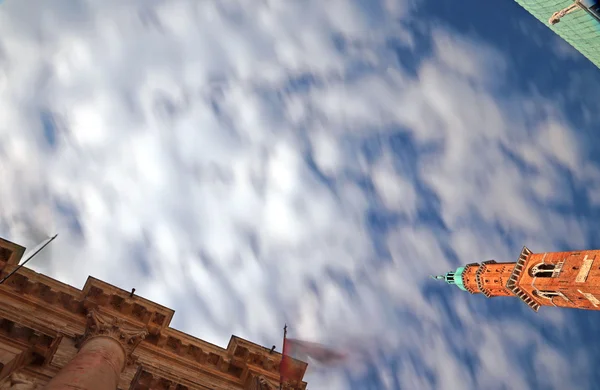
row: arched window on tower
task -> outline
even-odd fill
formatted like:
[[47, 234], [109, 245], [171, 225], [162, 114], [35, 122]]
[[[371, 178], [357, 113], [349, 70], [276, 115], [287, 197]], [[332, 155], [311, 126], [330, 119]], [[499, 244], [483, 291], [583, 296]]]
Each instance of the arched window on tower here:
[[534, 290], [534, 295], [539, 297], [542, 298], [551, 299], [554, 297], [562, 295], [558, 292], [554, 291]]
[[544, 278], [544, 277], [548, 278], [553, 276], [554, 271], [557, 265], [551, 264], [539, 263], [541, 264], [537, 264], [530, 269], [530, 276], [540, 278], [540, 277]]

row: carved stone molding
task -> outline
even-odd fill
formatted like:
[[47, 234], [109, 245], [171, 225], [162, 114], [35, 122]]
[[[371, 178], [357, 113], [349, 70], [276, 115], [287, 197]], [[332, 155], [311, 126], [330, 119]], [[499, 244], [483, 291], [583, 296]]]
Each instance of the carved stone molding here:
[[[24, 267], [3, 284], [0, 289], [0, 390], [40, 390], [36, 382], [44, 386], [53, 381], [57, 384], [54, 389], [69, 388], [74, 375], [92, 385], [84, 388], [99, 389], [95, 384], [104, 381], [112, 383], [113, 372], [119, 388], [133, 390], [161, 390], [232, 389], [279, 390], [279, 364], [282, 357], [279, 352], [234, 336], [224, 348], [184, 333], [170, 327], [173, 310], [95, 278], [89, 276], [83, 289], [73, 287]], [[0, 256], [0, 273], [13, 270], [25, 249], [0, 240], [0, 248], [6, 249]], [[284, 385], [284, 390], [306, 390], [306, 383], [300, 381]]]
[[286, 390], [306, 390], [306, 384], [303, 382], [298, 382], [294, 383], [283, 383], [280, 388], [278, 385], [277, 389]]
[[251, 390], [272, 390], [273, 388], [265, 378], [261, 376], [257, 376], [253, 378], [251, 385], [249, 388]]
[[298, 390], [302, 389], [302, 387], [298, 385], [288, 384], [287, 383], [282, 385], [281, 390]]
[[4, 383], [0, 384], [0, 390], [40, 390], [43, 386], [35, 381], [30, 379], [24, 375], [19, 373], [13, 373]]
[[149, 372], [142, 366], [140, 366], [130, 384], [129, 390], [151, 389], [172, 390], [188, 390], [188, 387], [180, 383], [172, 378], [170, 379], [162, 377], [160, 374]]
[[80, 350], [86, 342], [95, 337], [105, 337], [110, 338], [118, 342], [123, 349], [126, 359], [127, 365], [134, 364], [136, 360], [131, 354], [146, 336], [149, 332], [144, 328], [134, 328], [123, 323], [123, 321], [115, 317], [103, 314], [95, 310], [88, 311], [85, 334], [78, 339], [76, 345]]

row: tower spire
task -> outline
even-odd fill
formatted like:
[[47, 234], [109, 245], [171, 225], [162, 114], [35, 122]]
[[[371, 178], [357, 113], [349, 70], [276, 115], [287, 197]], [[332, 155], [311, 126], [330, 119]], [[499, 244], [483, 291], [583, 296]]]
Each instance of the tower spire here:
[[439, 280], [444, 280], [448, 284], [457, 285], [460, 289], [465, 291], [462, 274], [463, 274], [465, 267], [460, 267], [453, 271], [448, 272], [444, 275], [430, 276], [432, 279]]
[[497, 263], [493, 260], [469, 264], [445, 275], [431, 277], [437, 280], [445, 279], [448, 284], [455, 284], [460, 288], [473, 294], [481, 294], [488, 298], [502, 296], [511, 296], [520, 299], [536, 312], [542, 306], [551, 306], [592, 310], [600, 310], [600, 268], [598, 264], [600, 257], [600, 250], [591, 250], [560, 252], [534, 253], [524, 246], [516, 262]]

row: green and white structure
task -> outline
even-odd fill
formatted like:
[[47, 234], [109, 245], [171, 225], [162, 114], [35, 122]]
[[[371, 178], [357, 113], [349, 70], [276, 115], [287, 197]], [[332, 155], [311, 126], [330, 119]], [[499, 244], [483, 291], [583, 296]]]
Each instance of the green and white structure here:
[[515, 0], [519, 4], [539, 20], [546, 25], [586, 57], [600, 69], [600, 0]]

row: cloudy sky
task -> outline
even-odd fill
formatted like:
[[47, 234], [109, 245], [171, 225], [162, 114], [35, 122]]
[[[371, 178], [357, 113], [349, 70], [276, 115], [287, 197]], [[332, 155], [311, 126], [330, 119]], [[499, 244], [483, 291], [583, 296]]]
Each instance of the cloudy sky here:
[[288, 322], [291, 336], [359, 349], [363, 357], [349, 366], [330, 371], [312, 367], [307, 378], [310, 389], [593, 389], [600, 378], [593, 362], [600, 358], [600, 343], [588, 336], [597, 329], [598, 314], [547, 308], [536, 314], [517, 299], [475, 296], [427, 278], [468, 263], [486, 260], [515, 261], [523, 244], [535, 251], [599, 249], [600, 179], [598, 136], [600, 71], [512, 1], [388, 0], [5, 0], [0, 9], [0, 235], [32, 248], [50, 233], [60, 236], [31, 267], [80, 288], [90, 274], [177, 310], [172, 326], [225, 347], [231, 333], [267, 345], [281, 345], [281, 327]]

